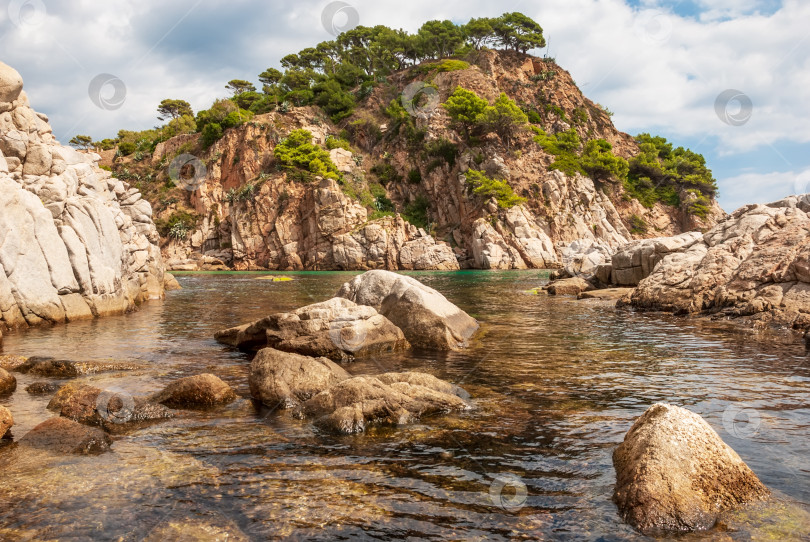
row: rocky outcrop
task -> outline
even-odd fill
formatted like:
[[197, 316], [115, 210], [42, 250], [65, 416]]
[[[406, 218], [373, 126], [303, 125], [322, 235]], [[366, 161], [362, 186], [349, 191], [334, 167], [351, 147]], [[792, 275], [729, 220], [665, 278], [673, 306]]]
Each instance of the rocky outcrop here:
[[33, 357], [29, 358], [20, 358], [25, 360], [13, 368], [16, 372], [44, 377], [63, 378], [72, 378], [83, 375], [120, 371], [128, 371], [140, 369], [141, 365], [128, 362], [103, 361], [93, 362], [76, 362], [68, 360], [61, 360], [48, 357]]
[[268, 346], [280, 350], [314, 356], [324, 356], [336, 361], [345, 361], [382, 352], [406, 349], [410, 346], [402, 331], [387, 318], [371, 307], [356, 304], [348, 299], [337, 297], [327, 301], [306, 306], [291, 312], [273, 315], [249, 324], [218, 332], [215, 337], [219, 342], [246, 349]]
[[664, 257], [647, 278], [641, 281], [632, 296], [631, 305], [637, 308], [720, 315], [732, 318], [742, 318], [757, 325], [777, 325], [804, 331], [810, 330], [810, 195], [792, 196], [770, 204], [745, 206], [707, 232], [700, 240]]
[[478, 329], [478, 323], [466, 313], [450, 302], [439, 292], [422, 284], [413, 278], [388, 271], [377, 270], [364, 273], [344, 284], [337, 294], [358, 304], [372, 307], [390, 320], [403, 331], [404, 335], [413, 346], [446, 350], [451, 350], [463, 347]]
[[4, 368], [0, 368], [0, 396], [4, 395], [9, 394], [15, 391], [17, 386], [16, 378], [12, 375], [8, 373]]
[[13, 417], [10, 411], [4, 406], [0, 406], [0, 439], [10, 438], [10, 430], [14, 423]]
[[47, 451], [58, 454], [70, 454], [87, 455], [103, 453], [109, 450], [112, 443], [111, 438], [104, 432], [96, 428], [86, 426], [62, 417], [55, 417], [47, 420], [34, 427], [19, 440], [19, 446]]
[[31, 109], [19, 73], [0, 62], [0, 328], [50, 323], [124, 313], [145, 300], [163, 298], [163, 265], [158, 245], [159, 237], [151, 218], [152, 208], [137, 190], [96, 167], [98, 155], [81, 153], [59, 144], [54, 138], [46, 116]]
[[280, 351], [272, 348], [266, 348], [259, 351], [251, 363], [249, 379], [249, 383], [252, 397], [269, 407], [286, 409], [296, 407], [313, 396], [350, 377], [349, 373], [327, 358], [322, 357], [318, 358]]
[[205, 408], [227, 404], [236, 399], [236, 394], [230, 386], [214, 375], [207, 373], [199, 375], [189, 376], [171, 383], [160, 392], [150, 398], [150, 401], [171, 407], [184, 409]]
[[543, 287], [550, 295], [564, 295], [577, 296], [584, 292], [591, 290], [593, 290], [593, 287], [589, 282], [584, 279], [579, 277], [569, 278], [554, 280]]
[[691, 531], [707, 529], [713, 526], [720, 513], [748, 502], [765, 498], [770, 492], [741, 459], [700, 416], [685, 409], [667, 404], [656, 404], [651, 407], [635, 422], [622, 443], [614, 452], [613, 460], [617, 476], [614, 498], [622, 516], [626, 521], [644, 533], [653, 534], [664, 531]]
[[702, 240], [703, 236], [700, 232], [688, 232], [677, 236], [638, 240], [623, 246], [611, 257], [609, 270], [599, 270], [600, 273], [609, 272], [609, 283], [621, 286], [635, 286], [654, 271], [657, 264], [668, 255], [686, 250]]
[[302, 405], [300, 410], [303, 415], [314, 418], [316, 425], [326, 430], [344, 434], [361, 433], [374, 425], [398, 425], [410, 423], [424, 416], [470, 409], [470, 405], [461, 397], [449, 391], [457, 392], [467, 396], [465, 392], [429, 375], [417, 373], [406, 373], [401, 375], [387, 374], [380, 377], [360, 376], [344, 380], [311, 398]]

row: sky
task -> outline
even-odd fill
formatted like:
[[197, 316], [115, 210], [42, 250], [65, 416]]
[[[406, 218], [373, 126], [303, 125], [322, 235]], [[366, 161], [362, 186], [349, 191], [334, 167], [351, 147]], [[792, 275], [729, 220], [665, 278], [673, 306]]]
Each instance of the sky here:
[[405, 4], [375, 0], [301, 0], [294, 2], [258, 0], [104, 0], [0, 0], [0, 59], [20, 71], [33, 107], [49, 116], [56, 137], [64, 143], [77, 134], [91, 135], [95, 140], [114, 136], [120, 128], [139, 130], [157, 126], [156, 105], [164, 98], [185, 98], [196, 110], [208, 108], [214, 99], [228, 95], [224, 83], [235, 78], [252, 80], [267, 67], [278, 67], [282, 56], [333, 38], [334, 34], [352, 25], [384, 25], [414, 32], [428, 19], [449, 19], [462, 24], [472, 17], [497, 16], [506, 11], [521, 11], [541, 24], [549, 47], [533, 54], [550, 56], [571, 73], [584, 95], [612, 110], [615, 127], [633, 135], [647, 131], [704, 155], [720, 186], [719, 204], [729, 213], [744, 204], [774, 201], [790, 194], [810, 192], [810, 31], [810, 3], [805, 0], [506, 0], [500, 3], [478, 0], [411, 0]]

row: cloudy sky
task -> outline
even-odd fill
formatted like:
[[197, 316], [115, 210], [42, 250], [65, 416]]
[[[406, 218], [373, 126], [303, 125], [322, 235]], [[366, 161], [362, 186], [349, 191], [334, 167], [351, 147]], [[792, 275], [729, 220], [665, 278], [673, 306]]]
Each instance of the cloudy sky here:
[[[810, 3], [805, 0], [686, 0], [670, 2], [651, 0], [508, 0], [504, 3], [478, 0], [411, 0], [406, 3], [363, 0], [346, 0], [328, 25], [322, 14], [332, 0], [269, 1], [265, 0], [105, 0], [1, 0], [0, 5], [0, 59], [21, 72], [34, 108], [49, 115], [55, 134], [63, 143], [79, 132], [98, 139], [114, 136], [119, 128], [142, 129], [156, 125], [155, 108], [162, 98], [184, 98], [198, 111], [225, 94], [224, 83], [236, 77], [257, 81], [256, 75], [287, 54], [332, 38], [330, 33], [355, 20], [364, 25], [381, 24], [414, 32], [426, 20], [442, 18], [464, 23], [471, 17], [496, 16], [505, 11], [520, 11], [540, 22], [549, 43], [548, 53], [567, 69], [587, 96], [613, 110], [616, 127], [629, 133], [653, 132], [705, 155], [720, 184], [720, 203], [728, 212], [747, 202], [771, 201], [792, 193], [810, 192], [810, 31]], [[89, 97], [89, 87], [101, 88], [101, 100]]]

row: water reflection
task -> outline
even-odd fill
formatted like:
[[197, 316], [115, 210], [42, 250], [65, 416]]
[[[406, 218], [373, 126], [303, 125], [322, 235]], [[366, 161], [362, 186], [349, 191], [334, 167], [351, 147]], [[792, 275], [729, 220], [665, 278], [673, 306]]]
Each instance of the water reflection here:
[[[397, 430], [381, 429], [354, 438], [320, 434], [308, 423], [240, 401], [221, 410], [181, 415], [176, 419], [116, 438], [113, 452], [96, 458], [56, 458], [45, 455], [25, 456], [12, 446], [0, 451], [0, 538], [140, 539], [184, 519], [213, 524], [252, 539], [286, 538], [334, 540], [341, 537], [390, 538], [511, 539], [516, 538], [641, 539], [618, 520], [611, 496], [614, 477], [610, 454], [636, 417], [655, 401], [671, 401], [701, 413], [769, 486], [797, 501], [810, 502], [810, 471], [805, 453], [810, 445], [810, 371], [804, 345], [793, 336], [765, 334], [755, 340], [721, 324], [617, 311], [605, 304], [527, 294], [545, 275], [539, 272], [465, 272], [414, 274], [482, 321], [483, 334], [467, 351], [450, 353], [416, 352], [393, 354], [356, 362], [347, 368], [356, 374], [418, 369], [463, 385], [475, 396], [476, 409]], [[119, 387], [133, 394], [151, 393], [177, 377], [204, 372], [217, 373], [247, 398], [247, 357], [217, 344], [211, 336], [218, 329], [329, 298], [352, 273], [296, 273], [292, 282], [259, 281], [256, 274], [197, 274], [178, 277], [185, 290], [171, 293], [166, 303], [148, 305], [130, 315], [8, 335], [3, 352], [91, 360], [114, 358], [146, 364], [148, 369], [134, 373], [82, 377], [99, 387]], [[18, 437], [51, 414], [44, 409], [49, 397], [32, 397], [22, 390], [36, 378], [18, 375], [18, 392], [0, 401], [14, 412]], [[491, 490], [506, 475], [525, 483], [525, 506], [504, 509]], [[729, 422], [729, 408], [750, 408], [758, 414], [756, 428], [743, 418]]]

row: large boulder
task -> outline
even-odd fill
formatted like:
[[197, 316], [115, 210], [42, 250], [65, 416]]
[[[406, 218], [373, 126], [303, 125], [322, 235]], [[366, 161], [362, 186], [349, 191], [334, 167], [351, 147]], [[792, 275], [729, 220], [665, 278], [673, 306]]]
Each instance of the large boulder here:
[[580, 277], [573, 277], [554, 280], [548, 283], [544, 288], [550, 295], [566, 295], [577, 296], [581, 293], [595, 289], [588, 281]]
[[273, 315], [249, 324], [218, 332], [215, 337], [220, 342], [242, 348], [251, 348], [268, 346], [280, 350], [314, 356], [324, 356], [336, 361], [349, 361], [356, 357], [361, 357], [394, 350], [407, 349], [409, 345], [402, 331], [387, 318], [371, 307], [359, 305], [344, 298], [337, 297], [327, 301], [306, 306], [291, 312]]
[[20, 446], [43, 450], [59, 454], [76, 454], [85, 455], [102, 453], [109, 450], [112, 440], [106, 433], [96, 428], [86, 426], [63, 417], [55, 417], [42, 422], [29, 431], [19, 442]]
[[300, 412], [306, 416], [313, 417], [317, 425], [328, 431], [345, 434], [364, 432], [372, 425], [395, 425], [406, 424], [429, 415], [469, 409], [470, 405], [461, 396], [467, 397], [466, 392], [443, 381], [415, 373], [407, 373], [400, 376], [387, 374], [380, 377], [360, 376], [346, 379], [311, 398], [302, 405]]
[[372, 270], [357, 276], [342, 286], [337, 295], [361, 305], [372, 307], [390, 320], [404, 332], [405, 336], [413, 346], [446, 350], [458, 349], [466, 345], [479, 326], [475, 319], [447, 300], [442, 294], [410, 277], [384, 270]]
[[313, 396], [350, 377], [349, 373], [325, 357], [316, 358], [282, 351], [271, 348], [266, 348], [259, 351], [251, 363], [249, 379], [251, 394], [253, 398], [272, 408], [292, 408], [309, 399]]
[[237, 398], [236, 394], [230, 386], [214, 375], [208, 373], [186, 377], [171, 383], [163, 390], [150, 398], [151, 401], [175, 408], [204, 408], [227, 404]]
[[0, 368], [0, 395], [4, 395], [12, 393], [16, 390], [17, 382], [15, 377], [7, 372], [5, 369]]
[[720, 513], [748, 502], [763, 499], [769, 495], [769, 491], [741, 459], [700, 416], [683, 408], [666, 404], [655, 404], [637, 419], [613, 455], [613, 461], [617, 476], [614, 497], [623, 519], [644, 533], [652, 534], [664, 531], [690, 531], [707, 529], [713, 526]]
[[21, 75], [13, 68], [0, 61], [0, 102], [10, 103], [15, 101], [19, 96], [23, 88], [23, 81]]
[[670, 254], [684, 251], [701, 241], [703, 234], [699, 232], [689, 232], [671, 237], [662, 237], [650, 239], [644, 239], [633, 241], [621, 247], [611, 258], [610, 283], [621, 286], [636, 286], [642, 280], [651, 274], [658, 263]]
[[728, 318], [740, 318], [759, 326], [776, 325], [803, 331], [810, 330], [810, 194], [802, 196], [793, 196], [765, 205], [751, 205], [741, 208], [709, 231], [698, 241], [666, 256], [654, 267], [649, 276], [641, 281], [632, 296], [631, 305], [641, 309], [666, 310], [682, 313], [716, 314]]
[[0, 438], [8, 438], [10, 435], [10, 429], [14, 423], [13, 417], [10, 411], [4, 406], [0, 406]]

